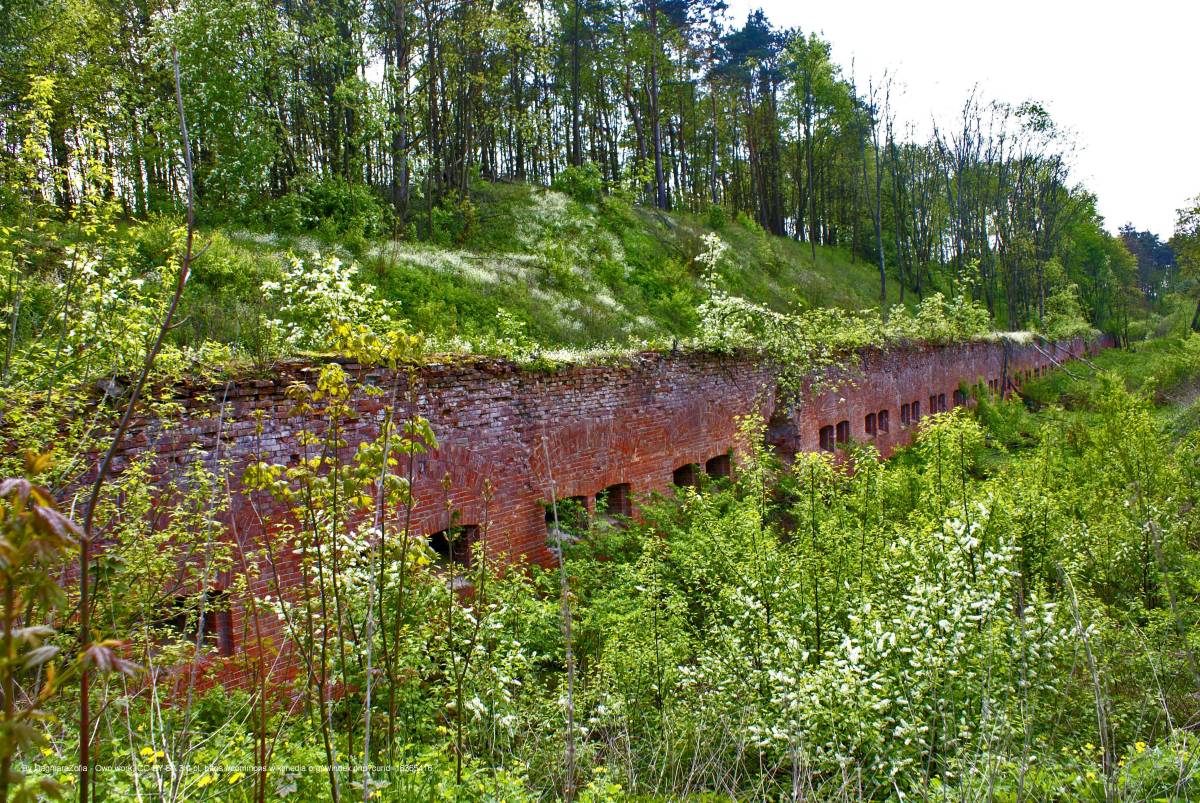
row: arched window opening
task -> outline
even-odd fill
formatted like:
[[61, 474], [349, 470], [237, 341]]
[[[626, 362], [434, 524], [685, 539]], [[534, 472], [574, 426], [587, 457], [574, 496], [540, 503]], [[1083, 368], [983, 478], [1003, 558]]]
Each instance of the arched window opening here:
[[596, 504], [598, 513], [611, 517], [628, 517], [632, 515], [631, 485], [627, 483], [621, 483], [608, 486], [598, 495]]
[[819, 447], [821, 451], [831, 452], [835, 451], [835, 434], [833, 425], [827, 425], [820, 428], [819, 435]]
[[695, 463], [689, 463], [676, 468], [673, 473], [673, 484], [678, 487], [697, 487], [699, 478], [699, 466]]
[[850, 438], [850, 425], [848, 420], [844, 420], [837, 423], [836, 428], [836, 440], [838, 444], [845, 444], [849, 442]]
[[878, 412], [877, 419], [877, 429], [879, 433], [889, 433], [890, 429], [890, 414], [888, 410], [882, 410]]
[[706, 461], [705, 466], [705, 473], [709, 476], [715, 478], [729, 478], [732, 474], [732, 464], [730, 456], [727, 452], [713, 457]]
[[436, 555], [438, 565], [443, 566], [453, 565], [468, 568], [471, 564], [473, 545], [477, 542], [480, 528], [476, 525], [460, 525], [432, 533], [428, 537], [429, 545]]
[[877, 432], [877, 422], [875, 413], [868, 413], [865, 417], [864, 425], [866, 434], [869, 437], [874, 437]]
[[558, 550], [560, 540], [569, 543], [574, 543], [589, 527], [589, 511], [587, 506], [588, 498], [584, 496], [574, 496], [558, 499], [555, 504], [545, 503], [545, 520], [547, 532], [547, 542], [552, 553]]

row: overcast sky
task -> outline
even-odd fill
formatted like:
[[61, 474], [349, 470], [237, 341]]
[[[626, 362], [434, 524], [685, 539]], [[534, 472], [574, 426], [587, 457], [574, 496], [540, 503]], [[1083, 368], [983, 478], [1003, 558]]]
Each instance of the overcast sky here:
[[732, 20], [740, 26], [751, 8], [762, 8], [775, 25], [819, 32], [832, 43], [834, 59], [849, 76], [852, 62], [859, 89], [889, 70], [904, 93], [893, 101], [902, 117], [926, 124], [932, 113], [943, 119], [958, 112], [972, 87], [978, 84], [984, 98], [1016, 103], [1028, 99], [1041, 101], [1058, 124], [1074, 132], [1078, 148], [1073, 176], [1096, 194], [1108, 228], [1113, 231], [1126, 222], [1168, 238], [1174, 228], [1175, 210], [1200, 192], [1200, 0], [1140, 0], [1133, 2], [1062, 0], [1007, 0], [985, 3], [974, 0], [818, 0], [728, 0]]

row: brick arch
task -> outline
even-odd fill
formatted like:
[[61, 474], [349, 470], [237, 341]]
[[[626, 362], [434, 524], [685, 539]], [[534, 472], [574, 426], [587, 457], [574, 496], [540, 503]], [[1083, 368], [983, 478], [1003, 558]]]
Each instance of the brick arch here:
[[[528, 444], [528, 465], [533, 478], [534, 489], [542, 494], [549, 487], [551, 471], [560, 496], [589, 495], [619, 479], [623, 475], [625, 466], [639, 459], [641, 451], [648, 446], [653, 448], [654, 443], [639, 442], [626, 427], [621, 427], [615, 417], [609, 417], [559, 426], [545, 432], [545, 447], [543, 447], [542, 432], [534, 429], [530, 434]], [[548, 471], [546, 458], [549, 451], [550, 466]]]
[[[447, 498], [458, 512], [460, 523], [474, 524], [482, 520], [485, 484], [489, 478], [495, 487], [497, 481], [482, 455], [466, 446], [452, 443], [442, 443], [436, 451], [417, 456], [414, 467], [413, 493], [416, 503], [413, 514], [414, 520], [423, 530], [436, 531], [445, 528], [445, 502]], [[442, 489], [443, 478], [449, 473], [451, 481], [449, 493]], [[405, 457], [396, 469], [400, 476], [406, 476]]]

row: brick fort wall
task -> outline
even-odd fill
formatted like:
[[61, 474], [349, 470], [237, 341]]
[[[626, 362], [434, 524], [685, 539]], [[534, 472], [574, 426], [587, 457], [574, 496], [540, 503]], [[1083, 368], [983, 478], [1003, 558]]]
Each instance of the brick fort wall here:
[[[964, 401], [955, 395], [962, 384], [1006, 392], [1062, 361], [1078, 358], [1111, 342], [1036, 343], [999, 340], [944, 346], [914, 346], [865, 352], [845, 366], [829, 370], [788, 403], [779, 403], [775, 370], [761, 359], [692, 353], [643, 353], [608, 364], [571, 366], [547, 372], [529, 371], [499, 360], [473, 359], [430, 364], [397, 377], [391, 371], [342, 363], [355, 388], [344, 432], [347, 456], [359, 443], [376, 438], [388, 414], [394, 382], [401, 383], [394, 415], [398, 422], [416, 413], [429, 419], [440, 448], [417, 458], [414, 467], [412, 533], [422, 537], [448, 528], [446, 501], [458, 513], [457, 526], [481, 524], [485, 482], [491, 484], [486, 549], [490, 559], [551, 563], [545, 510], [554, 484], [559, 500], [575, 496], [593, 511], [597, 495], [611, 488], [636, 516], [638, 499], [688, 480], [692, 471], [727, 472], [729, 454], [738, 440], [738, 419], [755, 413], [768, 422], [768, 441], [784, 456], [826, 448], [844, 439], [872, 440], [884, 455], [911, 441], [919, 418]], [[283, 512], [266, 494], [242, 494], [238, 484], [247, 463], [256, 459], [293, 466], [300, 458], [299, 430], [322, 430], [319, 411], [299, 417], [286, 389], [297, 381], [314, 386], [321, 367], [294, 361], [278, 365], [270, 377], [178, 390], [179, 414], [170, 421], [140, 421], [129, 434], [115, 468], [150, 450], [158, 480], [180, 477], [194, 459], [227, 462], [232, 493], [226, 518], [228, 537], [265, 569], [250, 581], [250, 592], [259, 597], [284, 593], [300, 584], [298, 561], [264, 523]], [[259, 634], [282, 649], [269, 651], [273, 683], [295, 673], [300, 665], [275, 617], [253, 619], [235, 598], [227, 624], [226, 659], [209, 658], [220, 681], [233, 686], [247, 685]], [[228, 576], [217, 579], [220, 588], [231, 584]]]

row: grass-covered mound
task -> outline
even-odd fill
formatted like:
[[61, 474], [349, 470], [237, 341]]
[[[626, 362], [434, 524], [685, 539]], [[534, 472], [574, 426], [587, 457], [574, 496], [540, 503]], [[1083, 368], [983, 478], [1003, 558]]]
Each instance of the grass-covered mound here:
[[[193, 342], [209, 339], [240, 345], [253, 354], [269, 349], [263, 325], [275, 315], [277, 302], [262, 286], [279, 280], [290, 253], [310, 260], [314, 251], [359, 265], [354, 283], [374, 286], [375, 295], [391, 302], [411, 328], [439, 338], [486, 339], [514, 328], [540, 344], [570, 346], [662, 340], [693, 335], [698, 322], [697, 307], [707, 296], [704, 279], [711, 273], [724, 291], [781, 311], [797, 306], [857, 309], [878, 305], [878, 269], [842, 249], [817, 247], [815, 263], [810, 245], [769, 235], [746, 217], [726, 222], [720, 214], [701, 217], [637, 207], [613, 196], [590, 204], [553, 190], [522, 184], [480, 184], [474, 186], [469, 203], [437, 209], [430, 236], [386, 238], [341, 237], [335, 232], [280, 233], [231, 227], [207, 228], [202, 234], [213, 243], [196, 267], [184, 305], [185, 322], [176, 337]], [[138, 234], [148, 255], [169, 245], [162, 225], [143, 227]], [[714, 232], [727, 247], [715, 266], [705, 262]]]

